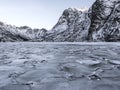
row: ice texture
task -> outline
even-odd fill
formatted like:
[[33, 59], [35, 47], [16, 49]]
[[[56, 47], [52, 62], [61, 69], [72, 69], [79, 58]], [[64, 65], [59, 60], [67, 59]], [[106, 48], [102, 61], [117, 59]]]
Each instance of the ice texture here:
[[0, 43], [0, 90], [120, 90], [120, 43], [49, 43], [27, 42], [22, 42], [20, 43]]

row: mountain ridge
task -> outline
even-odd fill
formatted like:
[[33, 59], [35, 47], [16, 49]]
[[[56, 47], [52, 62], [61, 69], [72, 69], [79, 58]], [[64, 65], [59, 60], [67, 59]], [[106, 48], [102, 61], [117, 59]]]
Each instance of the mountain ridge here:
[[120, 1], [118, 0], [96, 0], [93, 4], [89, 9], [84, 11], [73, 8], [69, 8], [64, 10], [62, 14], [57, 23], [53, 28], [49, 31], [43, 28], [44, 29], [33, 29], [27, 26], [19, 27], [8, 25], [1, 22], [0, 25], [0, 41], [27, 41], [52, 42], [115, 42], [120, 41]]

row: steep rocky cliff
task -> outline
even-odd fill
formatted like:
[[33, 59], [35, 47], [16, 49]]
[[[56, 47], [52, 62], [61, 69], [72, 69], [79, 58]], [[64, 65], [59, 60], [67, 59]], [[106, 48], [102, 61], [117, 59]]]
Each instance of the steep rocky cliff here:
[[96, 0], [96, 1], [92, 6], [92, 11], [90, 19], [91, 19], [91, 24], [89, 29], [89, 33], [87, 34], [89, 34], [88, 39], [91, 41], [108, 41], [106, 42], [113, 41], [120, 41], [120, 1], [118, 0]]
[[48, 36], [50, 40], [55, 41], [100, 41], [113, 42], [120, 41], [120, 1], [118, 0], [96, 0], [96, 1], [88, 11], [83, 11], [85, 12], [79, 11], [80, 10], [70, 8], [65, 10], [59, 20], [57, 24], [53, 27], [52, 32]]
[[87, 11], [83, 12], [76, 9], [69, 8], [65, 10], [64, 11], [58, 22], [53, 28], [51, 31], [49, 31], [47, 38], [51, 38], [52, 36], [52, 39], [50, 40], [59, 42], [63, 41], [67, 41], [71, 42], [76, 41], [85, 41], [87, 37], [89, 25], [90, 23], [90, 21], [88, 17], [88, 13]]

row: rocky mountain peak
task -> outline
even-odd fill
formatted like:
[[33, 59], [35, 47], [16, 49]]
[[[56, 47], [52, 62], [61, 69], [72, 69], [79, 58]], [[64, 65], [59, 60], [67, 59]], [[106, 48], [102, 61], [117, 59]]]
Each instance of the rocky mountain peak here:
[[[69, 8], [65, 10], [64, 9], [63, 13], [59, 19], [56, 25], [53, 27], [52, 32], [53, 41], [84, 41], [86, 37], [89, 24], [89, 19], [87, 14], [88, 14], [87, 12], [83, 12], [77, 9], [73, 8]], [[83, 31], [84, 29], [84, 33]]]

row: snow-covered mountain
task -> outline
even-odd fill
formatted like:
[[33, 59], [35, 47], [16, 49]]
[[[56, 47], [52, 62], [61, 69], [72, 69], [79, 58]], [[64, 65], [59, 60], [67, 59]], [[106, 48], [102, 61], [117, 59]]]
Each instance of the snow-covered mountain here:
[[6, 24], [5, 24], [2, 22], [0, 22], [0, 42], [4, 42], [11, 41], [11, 42], [18, 41], [41, 41], [41, 40], [43, 37], [43, 35], [44, 37], [47, 30], [45, 29], [31, 29], [31, 28], [26, 26], [18, 27]]
[[88, 11], [80, 11], [76, 9], [70, 9], [70, 8], [65, 10], [59, 20], [57, 24], [53, 27], [53, 31], [56, 32], [54, 37], [54, 41], [87, 41], [105, 41], [109, 42], [110, 41], [120, 41], [120, 1], [118, 0], [96, 0], [96, 1]]
[[89, 40], [94, 41], [120, 41], [120, 0], [96, 0], [96, 1], [92, 6], [92, 11], [90, 19], [91, 19], [91, 24], [89, 30]]
[[77, 41], [85, 41], [87, 37], [88, 33], [89, 25], [90, 21], [88, 17], [88, 13], [87, 11], [85, 12], [80, 11], [76, 9], [69, 8], [65, 10], [64, 11], [62, 15], [55, 26], [53, 27], [51, 31], [49, 31], [47, 36], [46, 37], [53, 41], [61, 42], [62, 41], [72, 41], [70, 42]]
[[120, 41], [120, 1], [118, 0], [96, 0], [96, 1], [89, 10], [83, 9], [67, 8], [69, 9], [64, 10], [63, 14], [62, 14], [57, 23], [50, 31], [48, 31], [45, 29], [32, 29], [29, 27], [25, 26], [21, 27], [17, 27], [5, 24], [1, 22], [0, 25], [0, 41], [45, 41], [62, 42], [66, 41], [70, 42], [77, 41], [77, 42], [82, 41], [80, 42], [87, 41], [108, 41], [106, 42], [113, 41]]

